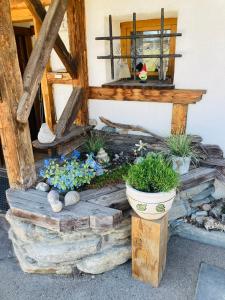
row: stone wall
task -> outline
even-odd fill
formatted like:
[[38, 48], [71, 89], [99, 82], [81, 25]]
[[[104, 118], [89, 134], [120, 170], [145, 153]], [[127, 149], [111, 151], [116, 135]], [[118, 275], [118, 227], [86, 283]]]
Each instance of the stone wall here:
[[8, 211], [6, 218], [10, 224], [9, 237], [12, 241], [15, 253], [24, 272], [35, 273], [43, 273], [72, 274], [76, 268], [82, 272], [93, 274], [99, 274], [110, 270], [121, 264], [125, 263], [131, 257], [130, 234], [130, 218], [126, 217], [116, 228], [108, 230], [82, 230], [63, 233], [50, 230], [34, 225], [14, 216]]

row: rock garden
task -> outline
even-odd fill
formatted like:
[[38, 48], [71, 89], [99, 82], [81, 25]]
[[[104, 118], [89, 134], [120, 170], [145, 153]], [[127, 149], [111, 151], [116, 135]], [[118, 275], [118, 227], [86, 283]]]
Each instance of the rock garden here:
[[123, 129], [124, 125], [113, 123], [113, 126], [106, 126], [100, 131], [93, 130], [83, 145], [68, 155], [47, 159], [43, 163], [39, 171], [39, 181], [35, 187], [27, 191], [7, 190], [7, 197], [10, 208], [7, 214], [7, 219], [10, 224], [9, 236], [13, 243], [14, 249], [22, 269], [26, 272], [39, 273], [71, 274], [76, 270], [80, 272], [95, 274], [103, 273], [125, 262], [131, 258], [131, 220], [132, 208], [137, 214], [146, 219], [159, 219], [169, 211], [170, 235], [175, 234], [206, 242], [211, 239], [205, 236], [214, 233], [222, 235], [225, 242], [225, 210], [225, 189], [223, 185], [224, 177], [223, 172], [224, 162], [222, 150], [217, 145], [204, 145], [200, 136], [192, 136], [180, 135], [163, 138], [148, 132], [144, 135], [127, 134], [132, 130], [138, 131], [136, 127]]

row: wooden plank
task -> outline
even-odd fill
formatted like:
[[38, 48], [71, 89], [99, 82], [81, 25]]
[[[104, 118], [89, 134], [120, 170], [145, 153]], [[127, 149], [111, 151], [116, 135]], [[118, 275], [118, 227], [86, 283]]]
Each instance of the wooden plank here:
[[202, 99], [202, 96], [207, 92], [204, 90], [178, 90], [180, 89], [164, 90], [147, 89], [137, 88], [117, 88], [113, 87], [109, 88], [99, 87], [89, 87], [89, 99], [103, 100], [132, 101], [155, 102], [166, 103], [189, 104], [194, 104]]
[[27, 8], [23, 8], [21, 9], [12, 9], [11, 12], [11, 17], [13, 22], [19, 23], [28, 22], [32, 22], [32, 15], [28, 9]]
[[59, 213], [53, 213], [47, 200], [47, 193], [42, 192], [31, 189], [25, 192], [10, 190], [7, 191], [6, 195], [12, 214], [20, 218], [22, 218], [31, 223], [45, 228], [60, 232], [73, 231], [79, 229], [87, 229], [112, 228], [120, 222], [122, 217], [122, 211], [82, 201], [73, 206], [66, 207]]
[[[10, 4], [11, 10], [14, 9], [23, 9], [27, 8], [26, 4], [25, 4], [24, 0], [10, 0]], [[41, 0], [41, 2], [43, 6], [47, 6], [51, 4], [51, 0]]]
[[9, 1], [7, 0], [0, 0], [0, 82], [0, 92], [1, 96], [0, 107], [0, 127], [1, 141], [9, 179], [10, 186], [14, 188], [27, 188], [34, 184], [36, 180], [36, 176], [33, 153], [30, 136], [29, 127], [27, 123], [23, 125], [19, 125], [16, 120], [16, 113], [18, 101], [23, 92], [23, 88], [17, 53], [15, 38], [11, 19]]
[[133, 80], [127, 79], [129, 80], [121, 80], [115, 81], [108, 83], [102, 85], [102, 87], [107, 87], [112, 88], [110, 87], [125, 88], [134, 88], [153, 89], [174, 89], [175, 87], [175, 85], [170, 82], [172, 81], [167, 80], [163, 81], [155, 80], [148, 80], [144, 83], [143, 83], [138, 80]]
[[69, 142], [75, 138], [80, 136], [85, 135], [94, 127], [90, 126], [87, 126], [85, 127], [75, 127], [66, 135], [60, 138], [56, 138], [54, 141], [54, 142], [47, 144], [43, 144], [41, 143], [37, 140], [32, 142], [33, 146], [38, 149], [46, 149], [53, 148], [61, 144], [65, 144], [68, 142]]
[[77, 138], [66, 143], [60, 144], [56, 147], [56, 153], [59, 155], [67, 155], [73, 152], [74, 150], [79, 148], [83, 146], [87, 140], [88, 137], [86, 136], [84, 136], [79, 137], [75, 137]]
[[56, 126], [56, 138], [60, 138], [65, 134], [69, 132], [74, 122], [81, 107], [82, 103], [83, 96], [83, 92], [82, 88], [74, 88], [69, 99], [68, 100], [66, 105], [62, 113]]
[[[54, 102], [52, 86], [48, 83], [47, 76], [48, 71], [52, 70], [51, 69], [50, 65], [50, 61], [49, 61], [46, 66], [43, 76], [41, 80], [41, 88], [43, 100], [45, 117], [45, 120], [51, 130], [54, 131], [54, 126], [56, 122], [56, 118]], [[38, 38], [41, 28], [41, 24], [38, 19], [33, 19], [35, 31], [36, 40]]]
[[193, 169], [186, 174], [181, 176], [181, 184], [180, 188], [181, 190], [185, 190], [201, 184], [212, 180], [216, 178], [217, 174], [217, 170], [216, 169], [200, 167], [200, 168]]
[[[64, 65], [67, 71], [68, 71], [72, 78], [75, 78], [76, 72], [76, 66], [75, 62], [72, 58], [72, 57], [68, 51], [61, 38], [58, 34], [55, 42], [54, 49]], [[31, 12], [34, 18], [36, 19], [42, 24], [46, 15], [46, 11], [43, 5], [40, 0], [24, 0], [28, 8]]]
[[187, 104], [173, 104], [172, 120], [171, 127], [171, 133], [174, 134], [184, 134], [186, 131], [187, 122], [188, 106]]
[[136, 215], [132, 216], [132, 274], [135, 278], [147, 283], [149, 283], [154, 287], [158, 287], [162, 278], [165, 269], [166, 263], [167, 246], [168, 236], [168, 215], [165, 215], [162, 219], [153, 221], [145, 220]]
[[202, 160], [201, 159], [200, 163], [202, 166], [211, 167], [221, 167], [225, 168], [225, 159], [211, 158], [210, 159]]
[[85, 1], [81, 0], [69, 0], [69, 3], [67, 12], [68, 30], [70, 47], [70, 51], [73, 58], [77, 63], [77, 75], [78, 73], [77, 81], [74, 81], [73, 85], [75, 86], [77, 85], [83, 88], [84, 90], [82, 107], [79, 113], [77, 120], [77, 125], [84, 125], [88, 124], [88, 102], [89, 90], [88, 71], [87, 56], [86, 33], [86, 26], [85, 21], [86, 23], [85, 12]]
[[25, 70], [23, 79], [24, 91], [23, 95], [20, 99], [18, 108], [17, 113], [17, 120], [22, 123], [26, 123], [28, 119], [37, 91], [43, 75], [45, 68], [50, 57], [51, 52], [53, 47], [65, 12], [67, 7], [68, 0], [55, 0], [50, 6], [40, 31], [40, 34], [35, 44], [31, 55]]
[[126, 210], [130, 208], [126, 195], [126, 190], [124, 189], [122, 190], [116, 191], [111, 193], [102, 195], [98, 197], [91, 198], [88, 202], [96, 204], [107, 207], [118, 209], [124, 211], [122, 210]]
[[73, 84], [74, 86], [78, 85], [78, 81], [77, 83], [76, 80], [72, 79], [69, 73], [65, 72], [49, 72], [45, 75], [47, 75], [47, 79], [49, 84], [67, 84], [71, 85]]

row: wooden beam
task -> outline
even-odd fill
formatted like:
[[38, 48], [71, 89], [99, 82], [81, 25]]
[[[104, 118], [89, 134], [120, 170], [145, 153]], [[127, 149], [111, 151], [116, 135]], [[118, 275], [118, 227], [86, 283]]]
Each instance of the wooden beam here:
[[37, 91], [43, 75], [45, 68], [50, 57], [51, 52], [55, 43], [62, 20], [67, 7], [68, 0], [55, 0], [50, 6], [40, 31], [40, 34], [36, 42], [33, 50], [24, 73], [23, 81], [24, 89], [24, 93], [20, 99], [18, 108], [17, 113], [17, 120], [22, 123], [26, 123], [28, 119]]
[[4, 154], [10, 185], [13, 188], [28, 188], [34, 184], [36, 180], [36, 175], [33, 154], [29, 128], [28, 124], [18, 124], [16, 120], [16, 114], [18, 101], [23, 92], [23, 88], [22, 79], [19, 66], [15, 38], [11, 18], [9, 0], [0, 0], [0, 82], [0, 92], [1, 96], [0, 109], [0, 130], [2, 146]]
[[45, 75], [47, 75], [47, 79], [49, 84], [67, 84], [77, 86], [79, 82], [71, 78], [70, 74], [66, 72], [49, 72]]
[[[54, 49], [64, 65], [67, 71], [68, 71], [72, 78], [76, 78], [76, 64], [69, 52], [67, 51], [66, 47], [63, 42], [59, 35], [58, 34], [55, 42]], [[39, 20], [40, 24], [41, 23], [43, 22], [46, 15], [46, 11], [40, 0], [24, 0], [27, 6], [35, 19]]]
[[173, 104], [172, 118], [172, 122], [171, 133], [174, 134], [184, 134], [186, 131], [187, 122], [188, 106], [187, 104]]
[[147, 283], [149, 283], [154, 287], [158, 287], [162, 278], [165, 269], [166, 263], [167, 248], [168, 234], [168, 214], [159, 220], [152, 220], [152, 221], [143, 219], [136, 215], [132, 216], [132, 217], [132, 273], [133, 277]]
[[110, 88], [98, 87], [89, 87], [89, 98], [92, 99], [106, 100], [129, 101], [157, 102], [164, 103], [190, 104], [193, 104], [201, 100], [203, 95], [207, 92], [204, 90], [181, 90], [177, 89], [167, 90], [141, 89], [143, 88], [118, 88], [114, 87]]
[[[41, 82], [41, 88], [43, 100], [44, 109], [45, 117], [45, 121], [48, 125], [51, 130], [54, 131], [54, 126], [56, 122], [56, 118], [54, 102], [53, 94], [52, 85], [48, 83], [47, 77], [47, 73], [51, 70], [50, 63], [51, 62], [48, 62], [44, 71], [44, 73]], [[33, 21], [34, 22], [35, 34], [36, 38], [38, 38], [42, 24], [39, 20], [34, 18]]]
[[[10, 4], [11, 10], [14, 9], [22, 9], [27, 8], [26, 4], [25, 4], [24, 0], [10, 0]], [[41, 0], [41, 2], [43, 6], [47, 6], [51, 4], [51, 0]]]
[[32, 16], [30, 12], [27, 8], [24, 8], [20, 9], [12, 9], [11, 11], [11, 15], [12, 21], [18, 23], [27, 22], [31, 22], [32, 20]]
[[73, 124], [81, 107], [83, 96], [83, 92], [81, 88], [74, 88], [68, 101], [58, 122], [56, 126], [56, 134], [57, 138], [59, 138], [70, 131], [71, 127]]
[[77, 123], [80, 125], [84, 125], [88, 123], [88, 99], [89, 93], [88, 89], [89, 87], [88, 76], [87, 53], [86, 39], [85, 10], [85, 0], [69, 0], [68, 11], [67, 9], [68, 31], [69, 35], [70, 51], [72, 56], [77, 62], [77, 75], [78, 73], [77, 81], [73, 81], [73, 85], [82, 87], [84, 89], [83, 96], [83, 101], [81, 110], [77, 119]]

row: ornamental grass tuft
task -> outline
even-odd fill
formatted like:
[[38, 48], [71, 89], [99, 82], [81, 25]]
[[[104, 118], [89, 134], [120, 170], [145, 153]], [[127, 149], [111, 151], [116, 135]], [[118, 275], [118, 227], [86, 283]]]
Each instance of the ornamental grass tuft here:
[[152, 153], [147, 156], [141, 163], [131, 166], [126, 177], [127, 182], [135, 189], [144, 192], [154, 193], [163, 192], [168, 192], [175, 188], [177, 188], [179, 184], [179, 176], [172, 168], [169, 162], [165, 159], [163, 155], [159, 154]]

